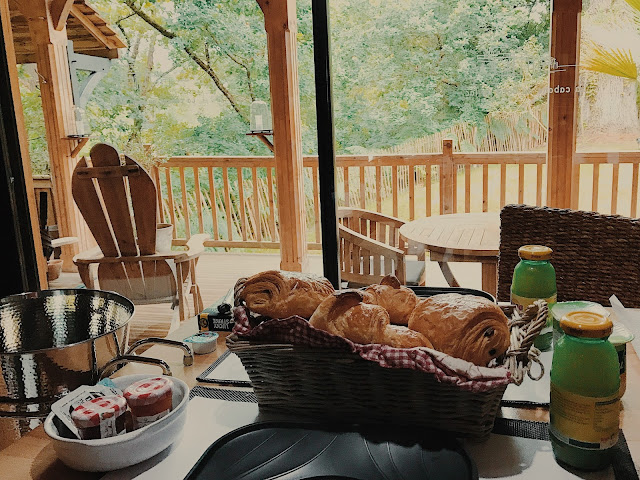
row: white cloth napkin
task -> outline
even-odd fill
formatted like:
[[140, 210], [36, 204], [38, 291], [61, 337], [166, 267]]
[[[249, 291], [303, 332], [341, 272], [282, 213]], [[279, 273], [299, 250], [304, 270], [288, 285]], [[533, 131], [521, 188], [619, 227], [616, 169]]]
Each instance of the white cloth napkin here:
[[[505, 391], [503, 396], [503, 400], [516, 401], [527, 401], [539, 403], [549, 404], [550, 398], [550, 374], [553, 355], [553, 350], [542, 352], [539, 357], [544, 367], [544, 376], [539, 380], [533, 381], [527, 375], [521, 385], [510, 384]], [[532, 374], [536, 377], [539, 373], [539, 366], [534, 364], [532, 367]]]
[[617, 319], [634, 335], [634, 339], [631, 342], [636, 352], [640, 355], [640, 310], [625, 308], [618, 298], [614, 294], [609, 299], [614, 313]]

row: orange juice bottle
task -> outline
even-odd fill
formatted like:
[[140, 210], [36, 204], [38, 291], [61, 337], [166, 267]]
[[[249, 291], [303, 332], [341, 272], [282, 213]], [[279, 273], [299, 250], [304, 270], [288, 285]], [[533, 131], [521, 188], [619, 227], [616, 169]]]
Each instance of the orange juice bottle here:
[[584, 470], [598, 470], [611, 464], [612, 448], [617, 442], [619, 433], [620, 393], [620, 379], [618, 357], [614, 346], [607, 340], [613, 329], [612, 321], [603, 315], [585, 311], [574, 311], [564, 316], [559, 323], [565, 334], [558, 340], [554, 349], [551, 372], [550, 421], [549, 431], [554, 455], [559, 462]]
[[[520, 260], [514, 270], [511, 288], [511, 301], [521, 312], [536, 300], [543, 299], [548, 303], [550, 309], [557, 301], [556, 275], [555, 270], [550, 261], [553, 249], [540, 245], [524, 245], [517, 250]], [[535, 340], [534, 345], [541, 350], [549, 350], [552, 344], [553, 332], [552, 317], [549, 315], [545, 326]]]

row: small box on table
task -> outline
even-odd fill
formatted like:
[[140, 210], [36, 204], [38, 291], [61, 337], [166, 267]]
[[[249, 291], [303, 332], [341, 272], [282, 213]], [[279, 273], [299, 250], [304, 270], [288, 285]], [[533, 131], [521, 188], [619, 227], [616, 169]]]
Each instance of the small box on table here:
[[202, 311], [199, 315], [199, 331], [232, 331], [235, 322], [234, 321], [232, 310], [233, 304], [233, 287], [221, 298], [212, 305]]

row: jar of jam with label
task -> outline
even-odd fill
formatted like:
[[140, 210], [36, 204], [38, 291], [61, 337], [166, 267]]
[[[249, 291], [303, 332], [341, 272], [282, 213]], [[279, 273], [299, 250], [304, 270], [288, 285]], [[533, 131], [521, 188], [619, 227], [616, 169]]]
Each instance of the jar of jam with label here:
[[125, 413], [127, 409], [127, 403], [124, 397], [119, 395], [112, 395], [92, 399], [83, 403], [75, 408], [71, 413], [71, 418], [74, 424], [77, 428], [81, 438], [86, 440], [107, 438], [126, 433], [125, 420]]
[[583, 470], [597, 470], [605, 467], [611, 463], [612, 449], [617, 442], [619, 433], [620, 393], [620, 379], [618, 357], [614, 346], [607, 340], [613, 329], [612, 320], [600, 314], [586, 311], [575, 311], [565, 315], [559, 322], [564, 333], [554, 348], [550, 379], [551, 385], [550, 408], [550, 436], [554, 455], [559, 462]]
[[123, 394], [131, 410], [136, 428], [141, 428], [167, 415], [172, 410], [172, 388], [173, 382], [167, 377], [162, 376], [154, 378], [140, 380], [132, 384], [125, 389]]

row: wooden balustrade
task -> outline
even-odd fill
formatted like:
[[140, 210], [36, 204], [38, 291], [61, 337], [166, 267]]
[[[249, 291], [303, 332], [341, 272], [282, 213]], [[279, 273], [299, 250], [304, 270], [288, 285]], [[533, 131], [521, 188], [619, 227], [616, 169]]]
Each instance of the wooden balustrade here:
[[[524, 203], [542, 205], [545, 197], [546, 152], [463, 153], [453, 152], [445, 140], [443, 153], [425, 154], [344, 155], [336, 157], [338, 206], [351, 206], [387, 213], [408, 220], [427, 215], [464, 212], [497, 211], [507, 203]], [[275, 164], [272, 157], [171, 157], [158, 164], [156, 178], [160, 183], [166, 220], [177, 226], [175, 244], [183, 244], [191, 233], [206, 231], [212, 237], [205, 245], [212, 247], [274, 249], [279, 247], [276, 193], [274, 186]], [[607, 212], [636, 216], [638, 195], [638, 166], [640, 162], [640, 152], [620, 152], [616, 153], [577, 153], [576, 158], [579, 175], [573, 181], [580, 194], [580, 208], [596, 210], [606, 208]], [[310, 156], [303, 158], [309, 249], [320, 249], [318, 173], [317, 157]], [[613, 170], [606, 176], [611, 178], [611, 198], [605, 202], [599, 200], [605, 188], [600, 170], [609, 166]], [[190, 192], [185, 190], [187, 173], [195, 186]], [[590, 183], [584, 181], [590, 174], [589, 167], [594, 173]], [[587, 198], [586, 184], [591, 186], [591, 197]], [[620, 168], [629, 169], [629, 174], [620, 175]], [[622, 188], [621, 177], [626, 183]], [[202, 187], [204, 177], [208, 181]]]
[[[346, 155], [336, 157], [338, 187], [336, 193], [338, 206], [351, 206], [389, 214], [408, 220], [436, 214], [468, 212], [497, 211], [507, 203], [524, 203], [542, 206], [546, 196], [546, 152], [461, 153], [452, 151], [445, 146], [444, 153], [424, 154]], [[209, 247], [271, 249], [279, 249], [279, 227], [275, 181], [275, 162], [273, 157], [173, 157], [160, 160], [151, 173], [159, 187], [158, 198], [162, 205], [158, 221], [174, 224], [174, 245], [184, 245], [192, 234], [206, 232], [212, 237], [204, 244]], [[640, 151], [577, 153], [575, 157], [576, 174], [572, 180], [575, 194], [574, 208], [637, 217]], [[309, 156], [303, 159], [307, 220], [307, 241], [310, 249], [321, 249], [321, 236], [317, 157]]]
[[[427, 215], [464, 212], [497, 211], [507, 203], [524, 203], [542, 205], [545, 197], [546, 152], [456, 153], [444, 140], [442, 153], [424, 154], [345, 155], [336, 157], [338, 206], [351, 206], [387, 213], [408, 220]], [[156, 169], [165, 171], [155, 176], [161, 183], [164, 211], [170, 212], [168, 220], [178, 226], [175, 244], [183, 244], [195, 227], [212, 235], [206, 245], [211, 247], [277, 249], [279, 245], [274, 176], [275, 163], [272, 157], [172, 157], [160, 163]], [[576, 190], [580, 191], [578, 207], [636, 216], [637, 211], [640, 152], [617, 152], [613, 153], [577, 153], [576, 158], [578, 175], [573, 179]], [[307, 202], [308, 244], [311, 249], [320, 249], [319, 195], [317, 157], [304, 157], [304, 182]], [[602, 193], [607, 191], [600, 170], [611, 168], [605, 177], [610, 178], [611, 197], [601, 201]], [[193, 191], [184, 193], [187, 170], [195, 183]], [[201, 178], [208, 178], [205, 188], [209, 195], [202, 195]], [[591, 187], [591, 196], [587, 193], [585, 185]], [[625, 169], [625, 175], [620, 175], [620, 168]], [[591, 182], [585, 182], [591, 172]]]

